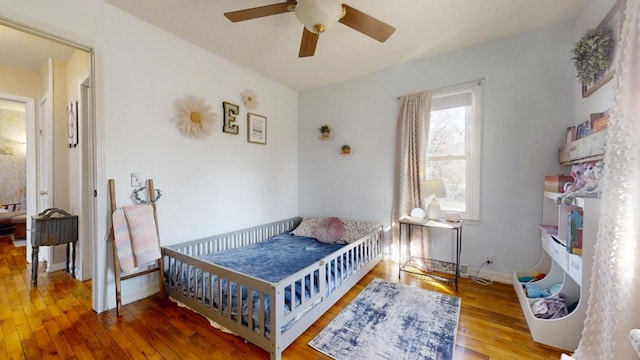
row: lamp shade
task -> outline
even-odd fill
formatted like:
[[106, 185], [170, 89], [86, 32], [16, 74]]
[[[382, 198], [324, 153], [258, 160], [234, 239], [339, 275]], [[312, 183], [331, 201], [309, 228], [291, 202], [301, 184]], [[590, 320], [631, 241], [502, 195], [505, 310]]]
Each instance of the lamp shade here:
[[421, 192], [423, 197], [428, 197], [433, 196], [436, 198], [443, 198], [447, 196], [445, 187], [444, 182], [440, 179], [434, 179], [432, 180], [426, 180], [421, 183]]
[[343, 13], [343, 8], [341, 4], [334, 0], [299, 0], [295, 8], [295, 13], [297, 18], [305, 27], [309, 31], [318, 34], [328, 29], [337, 22], [339, 21]]

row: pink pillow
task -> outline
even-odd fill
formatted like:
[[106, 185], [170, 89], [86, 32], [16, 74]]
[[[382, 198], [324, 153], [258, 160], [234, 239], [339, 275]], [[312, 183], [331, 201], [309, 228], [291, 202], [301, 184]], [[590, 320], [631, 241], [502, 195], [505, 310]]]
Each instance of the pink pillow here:
[[333, 243], [337, 241], [343, 235], [344, 231], [344, 226], [343, 221], [336, 217], [328, 217], [319, 222], [314, 231], [315, 238], [319, 241], [323, 243]]

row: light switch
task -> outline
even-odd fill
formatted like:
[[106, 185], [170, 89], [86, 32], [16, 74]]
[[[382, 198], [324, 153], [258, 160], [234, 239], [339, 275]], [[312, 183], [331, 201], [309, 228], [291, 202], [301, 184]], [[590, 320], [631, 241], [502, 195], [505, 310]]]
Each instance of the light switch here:
[[142, 174], [140, 173], [131, 173], [131, 187], [141, 187], [143, 186], [142, 181]]

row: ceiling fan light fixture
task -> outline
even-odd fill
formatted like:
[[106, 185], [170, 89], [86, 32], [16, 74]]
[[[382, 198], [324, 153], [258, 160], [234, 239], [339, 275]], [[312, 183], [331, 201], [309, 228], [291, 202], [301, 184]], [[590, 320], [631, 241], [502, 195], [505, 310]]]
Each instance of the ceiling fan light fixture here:
[[344, 10], [341, 4], [334, 0], [299, 0], [295, 8], [295, 14], [299, 21], [304, 25], [307, 30], [316, 34], [319, 34], [329, 29], [342, 18]]

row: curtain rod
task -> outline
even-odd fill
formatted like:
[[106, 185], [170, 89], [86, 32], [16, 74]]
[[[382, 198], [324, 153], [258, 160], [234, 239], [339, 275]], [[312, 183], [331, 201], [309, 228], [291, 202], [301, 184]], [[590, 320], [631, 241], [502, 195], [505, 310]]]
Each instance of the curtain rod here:
[[[436, 91], [444, 89], [451, 87], [455, 87], [463, 85], [471, 84], [476, 83], [479, 85], [485, 80], [485, 76], [477, 79], [469, 81], [459, 83], [440, 87], [432, 89], [429, 89], [429, 91]], [[415, 93], [409, 93], [411, 94], [407, 94], [400, 96], [396, 98], [399, 99], [405, 96], [410, 95]]]

